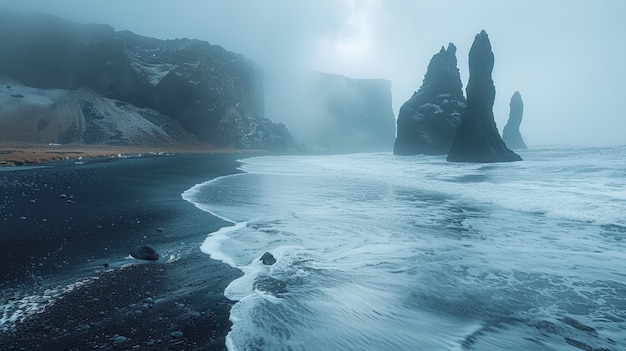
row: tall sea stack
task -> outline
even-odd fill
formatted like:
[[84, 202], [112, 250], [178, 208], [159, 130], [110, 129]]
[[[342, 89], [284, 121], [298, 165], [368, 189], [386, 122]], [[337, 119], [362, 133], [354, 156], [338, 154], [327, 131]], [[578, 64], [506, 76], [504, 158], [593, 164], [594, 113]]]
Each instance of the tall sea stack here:
[[523, 100], [518, 90], [511, 96], [509, 118], [503, 130], [503, 134], [502, 139], [510, 149], [527, 149], [519, 129], [522, 121], [523, 113]]
[[469, 53], [469, 79], [466, 91], [467, 95], [467, 105], [462, 117], [461, 122], [446, 160], [453, 162], [477, 162], [484, 163], [522, 161], [521, 157], [508, 149], [499, 134], [495, 122], [493, 112], [493, 106], [495, 98], [495, 87], [491, 76], [494, 64], [494, 57], [487, 33], [483, 30], [476, 36]]
[[461, 119], [466, 103], [462, 88], [462, 84], [457, 66], [456, 51], [454, 44], [450, 43], [446, 50], [443, 46], [438, 54], [434, 55], [429, 64], [420, 89], [407, 101], [400, 107], [397, 124], [397, 136], [394, 146], [394, 155], [414, 155], [418, 154], [439, 155], [447, 154], [450, 148]]

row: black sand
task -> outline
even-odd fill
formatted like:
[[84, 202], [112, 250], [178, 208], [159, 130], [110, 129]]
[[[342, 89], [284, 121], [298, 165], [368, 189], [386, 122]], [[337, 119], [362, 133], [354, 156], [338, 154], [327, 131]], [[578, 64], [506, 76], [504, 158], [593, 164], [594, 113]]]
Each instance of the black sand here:
[[[93, 277], [89, 282], [76, 288], [44, 310], [16, 324], [15, 328], [0, 332], [0, 350], [225, 350], [225, 336], [231, 327], [228, 317], [232, 302], [223, 297], [224, 289], [240, 272], [201, 253], [198, 248], [207, 234], [228, 224], [199, 210], [181, 198], [181, 193], [194, 184], [219, 176], [236, 172], [236, 155], [178, 155], [93, 161], [81, 165], [58, 163], [35, 169], [0, 171], [0, 304], [17, 301], [24, 295], [44, 295], [44, 291]], [[141, 261], [128, 258], [130, 251], [142, 245], [152, 245], [162, 256], [157, 262]]]

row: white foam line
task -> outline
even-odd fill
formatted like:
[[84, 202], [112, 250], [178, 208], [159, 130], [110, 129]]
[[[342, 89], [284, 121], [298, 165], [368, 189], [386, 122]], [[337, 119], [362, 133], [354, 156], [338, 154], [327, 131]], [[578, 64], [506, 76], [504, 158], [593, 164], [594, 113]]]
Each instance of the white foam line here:
[[194, 200], [194, 198], [200, 191], [200, 189], [220, 180], [223, 178], [237, 176], [242, 174], [232, 174], [234, 175], [229, 175], [215, 178], [205, 182], [197, 184], [182, 193], [181, 196], [184, 200], [192, 204], [197, 208], [214, 216], [232, 224], [237, 224], [233, 220], [220, 215], [214, 212], [206, 206]]
[[237, 223], [232, 226], [222, 227], [217, 231], [209, 234], [208, 236], [200, 247], [201, 251], [209, 255], [213, 259], [221, 261], [235, 268], [239, 268], [235, 263], [232, 258], [227, 255], [221, 250], [222, 242], [229, 238], [229, 234], [247, 226], [248, 222], [240, 222], [242, 223]]
[[12, 330], [15, 326], [15, 322], [22, 322], [32, 315], [43, 312], [47, 308], [53, 305], [62, 295], [70, 292], [77, 288], [85, 285], [99, 278], [97, 277], [91, 277], [68, 285], [63, 288], [47, 289], [41, 294], [36, 294], [25, 296], [19, 299], [14, 300], [0, 306], [2, 313], [0, 320], [0, 330], [5, 331]]

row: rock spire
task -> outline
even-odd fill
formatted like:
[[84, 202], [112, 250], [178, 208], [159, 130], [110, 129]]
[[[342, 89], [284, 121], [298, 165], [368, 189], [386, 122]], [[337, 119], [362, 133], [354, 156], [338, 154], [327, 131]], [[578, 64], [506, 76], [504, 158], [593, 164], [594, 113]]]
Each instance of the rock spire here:
[[403, 104], [399, 112], [397, 124], [397, 136], [394, 146], [394, 155], [414, 155], [418, 154], [439, 155], [448, 153], [457, 128], [460, 124], [461, 118], [466, 102], [462, 89], [462, 84], [457, 66], [456, 49], [455, 45], [450, 43], [447, 49], [443, 47], [430, 61], [421, 87], [410, 99]]
[[523, 111], [523, 100], [518, 90], [511, 96], [509, 119], [503, 130], [503, 134], [502, 138], [506, 144], [511, 149], [528, 149], [523, 139], [519, 129], [522, 121]]
[[453, 162], [479, 162], [483, 163], [496, 162], [509, 162], [522, 160], [520, 156], [508, 149], [499, 134], [495, 122], [493, 112], [493, 106], [495, 98], [495, 88], [492, 78], [492, 72], [494, 64], [494, 56], [487, 33], [483, 30], [476, 36], [469, 53], [469, 79], [466, 91], [467, 95], [467, 105], [461, 119], [461, 123], [456, 133], [452, 146], [446, 160]]

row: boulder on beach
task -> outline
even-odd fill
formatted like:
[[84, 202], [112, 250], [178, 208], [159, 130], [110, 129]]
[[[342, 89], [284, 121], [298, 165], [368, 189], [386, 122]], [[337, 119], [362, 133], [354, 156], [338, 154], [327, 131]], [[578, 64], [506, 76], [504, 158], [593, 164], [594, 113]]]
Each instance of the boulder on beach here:
[[484, 163], [522, 161], [521, 157], [508, 148], [498, 133], [493, 112], [493, 106], [496, 92], [492, 76], [494, 64], [494, 56], [487, 33], [483, 30], [476, 36], [469, 53], [469, 78], [466, 90], [467, 100], [467, 105], [461, 119], [461, 123], [457, 131], [451, 148], [447, 157], [448, 162], [475, 162]]
[[130, 254], [133, 258], [145, 260], [157, 260], [159, 259], [159, 255], [156, 251], [155, 249], [150, 246], [146, 245], [144, 245], [132, 251], [131, 252]]
[[466, 100], [463, 95], [462, 84], [457, 66], [456, 51], [455, 45], [450, 43], [446, 50], [443, 46], [440, 51], [432, 57], [429, 64], [421, 86], [400, 109], [397, 122], [397, 136], [394, 146], [394, 155], [415, 155], [419, 154], [436, 155], [447, 154], [450, 148], [466, 105]]

